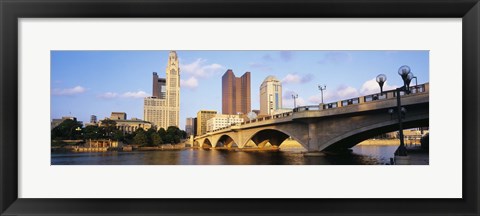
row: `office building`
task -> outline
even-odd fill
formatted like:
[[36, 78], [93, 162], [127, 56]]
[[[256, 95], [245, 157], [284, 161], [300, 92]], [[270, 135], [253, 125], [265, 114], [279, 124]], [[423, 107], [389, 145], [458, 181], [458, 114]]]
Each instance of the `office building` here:
[[271, 115], [275, 114], [276, 111], [281, 109], [282, 107], [282, 86], [280, 81], [274, 76], [269, 76], [265, 78], [260, 87], [260, 115]]
[[112, 112], [110, 118], [112, 120], [126, 120], [127, 118], [127, 114], [124, 112]]
[[[128, 120], [126, 118], [126, 113], [122, 113], [122, 117], [117, 116], [120, 113], [112, 112], [112, 113], [111, 117], [115, 117], [113, 118], [105, 118], [105, 120], [109, 120], [113, 120], [116, 124], [115, 125], [116, 128], [123, 132], [123, 134], [136, 132], [135, 131], [140, 128], [141, 128], [145, 131], [149, 129], [154, 126], [149, 122], [141, 119], [135, 118]], [[103, 119], [98, 122], [98, 126], [105, 126], [102, 123]], [[124, 115], [125, 117], [124, 119], [123, 117]], [[113, 114], [115, 113], [116, 115]]]
[[197, 112], [197, 127], [196, 134], [197, 136], [205, 134], [207, 131], [207, 122], [210, 118], [215, 117], [215, 116], [217, 113], [217, 111], [209, 110], [201, 110]]
[[152, 96], [144, 99], [144, 120], [153, 123], [158, 129], [162, 128], [166, 129], [170, 126], [174, 126], [179, 127], [180, 99], [180, 73], [179, 62], [177, 54], [175, 51], [170, 51], [166, 71], [166, 79], [159, 78], [156, 72], [153, 73], [153, 79]]
[[207, 132], [209, 132], [222, 128], [234, 125], [240, 124], [244, 122], [244, 119], [239, 115], [232, 115], [218, 114], [208, 120], [207, 121]]
[[153, 84], [152, 97], [155, 97], [161, 99], [165, 99], [166, 97], [166, 79], [164, 78], [159, 78], [157, 73], [155, 72], [153, 72]]
[[190, 135], [195, 135], [194, 130], [194, 118], [190, 117], [188, 118], [186, 118], [185, 131], [186, 132], [188, 137], [190, 137]]
[[232, 115], [237, 114], [248, 114], [251, 110], [251, 106], [250, 83], [250, 72], [247, 72], [240, 77], [235, 77], [235, 75], [231, 69], [228, 69], [222, 77], [222, 114], [228, 114]]

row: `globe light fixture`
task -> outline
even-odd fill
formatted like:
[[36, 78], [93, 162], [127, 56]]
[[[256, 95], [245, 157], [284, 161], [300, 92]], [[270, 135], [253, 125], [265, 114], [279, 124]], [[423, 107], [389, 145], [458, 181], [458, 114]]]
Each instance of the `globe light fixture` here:
[[379, 74], [376, 78], [376, 80], [379, 85], [381, 90], [381, 94], [383, 94], [383, 86], [387, 79], [386, 75], [384, 74]]

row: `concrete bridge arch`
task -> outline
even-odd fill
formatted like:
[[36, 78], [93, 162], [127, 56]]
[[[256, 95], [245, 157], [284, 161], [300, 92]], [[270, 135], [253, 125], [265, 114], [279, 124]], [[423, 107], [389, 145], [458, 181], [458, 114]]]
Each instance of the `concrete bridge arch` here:
[[[292, 126], [284, 125], [278, 125], [280, 126], [275, 126], [263, 128], [258, 128], [245, 131], [243, 143], [241, 147], [243, 148], [250, 140], [254, 142], [256, 146], [261, 148], [268, 143], [278, 146], [284, 141], [290, 137], [300, 143], [303, 147], [307, 148], [308, 144], [308, 140], [303, 135], [289, 132], [288, 129], [292, 129]], [[307, 127], [304, 125], [297, 125], [298, 128]]]
[[234, 134], [230, 133], [225, 133], [227, 134], [222, 134], [214, 136], [212, 136], [212, 143], [213, 147], [218, 147], [219, 143], [223, 143], [223, 147], [230, 147], [239, 146], [239, 142], [238, 138], [239, 137]]
[[[362, 127], [349, 131], [327, 141], [323, 143], [319, 146], [319, 151], [333, 151], [343, 149], [347, 149], [352, 147], [363, 141], [371, 138], [385, 133], [398, 131], [398, 120], [393, 118], [392, 120], [370, 125]], [[414, 128], [421, 127], [429, 127], [428, 115], [420, 115], [408, 119], [407, 121], [403, 122], [404, 129]]]

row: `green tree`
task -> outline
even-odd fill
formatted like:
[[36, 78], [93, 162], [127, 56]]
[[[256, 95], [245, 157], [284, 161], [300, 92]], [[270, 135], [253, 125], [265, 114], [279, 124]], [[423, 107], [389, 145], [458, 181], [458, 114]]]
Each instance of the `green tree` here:
[[182, 136], [182, 132], [181, 131], [178, 127], [173, 126], [169, 126], [171, 127], [168, 127], [166, 133], [166, 137], [168, 141], [168, 143], [172, 143], [173, 144], [179, 143]]
[[122, 141], [124, 140], [124, 136], [123, 132], [119, 130], [115, 130], [113, 133], [113, 139], [118, 141]]
[[170, 144], [174, 143], [174, 139], [172, 135], [168, 133], [165, 135], [164, 142], [166, 144]]
[[157, 133], [153, 133], [151, 136], [152, 144], [153, 146], [157, 146], [163, 143], [163, 141], [159, 134]]
[[188, 138], [187, 137], [187, 135], [186, 131], [182, 130], [181, 131], [182, 135], [180, 136], [184, 139]]
[[153, 144], [152, 135], [156, 133], [156, 132], [155, 128], [150, 128], [146, 131], [146, 135], [148, 139], [149, 146], [152, 146]]
[[164, 138], [167, 132], [166, 131], [164, 128], [160, 128], [158, 131], [158, 134], [163, 138]]
[[137, 144], [143, 146], [147, 146], [148, 144], [148, 139], [144, 130], [142, 128], [141, 130], [138, 130], [137, 129], [136, 134], [133, 139], [134, 144]]
[[103, 137], [105, 133], [105, 132], [103, 127], [99, 127], [95, 125], [90, 125], [84, 128], [84, 138], [87, 139], [99, 139]]
[[78, 122], [78, 121], [70, 119], [66, 119], [56, 127], [51, 130], [51, 138], [52, 140], [57, 139], [55, 140], [61, 139], [65, 139], [63, 140], [70, 139], [82, 139], [82, 129], [83, 125]]
[[107, 118], [103, 120], [101, 120], [101, 126], [104, 128], [105, 132], [105, 136], [108, 138], [113, 138], [115, 133], [118, 129], [116, 127], [116, 122], [113, 120]]

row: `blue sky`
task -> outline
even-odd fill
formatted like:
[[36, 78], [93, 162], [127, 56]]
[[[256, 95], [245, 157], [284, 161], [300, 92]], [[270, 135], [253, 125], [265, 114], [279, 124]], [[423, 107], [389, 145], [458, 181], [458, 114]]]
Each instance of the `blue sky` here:
[[[328, 87], [324, 93], [324, 103], [336, 101], [379, 92], [378, 84], [374, 80], [377, 75], [383, 73], [388, 77], [384, 88], [389, 89], [403, 85], [403, 81], [397, 73], [398, 68], [403, 65], [408, 65], [420, 83], [429, 82], [429, 51], [424, 51], [176, 51], [179, 57], [181, 78], [180, 127], [184, 130], [185, 118], [195, 116], [198, 110], [207, 109], [221, 111], [221, 77], [227, 69], [232, 69], [237, 77], [242, 75], [247, 71], [251, 72], [251, 99], [252, 109], [259, 109], [259, 86], [267, 76], [274, 75], [282, 82], [283, 92], [283, 108], [293, 108], [292, 94], [298, 94], [297, 105], [313, 105], [321, 102], [318, 84], [324, 84]], [[99, 120], [110, 116], [110, 112], [126, 112], [129, 119], [134, 117], [143, 119], [143, 98], [152, 94], [152, 72], [157, 72], [160, 77], [165, 77], [165, 70], [169, 51], [51, 51], [51, 118], [60, 118], [64, 116], [75, 116], [81, 121], [88, 122], [91, 115], [96, 115]]]

